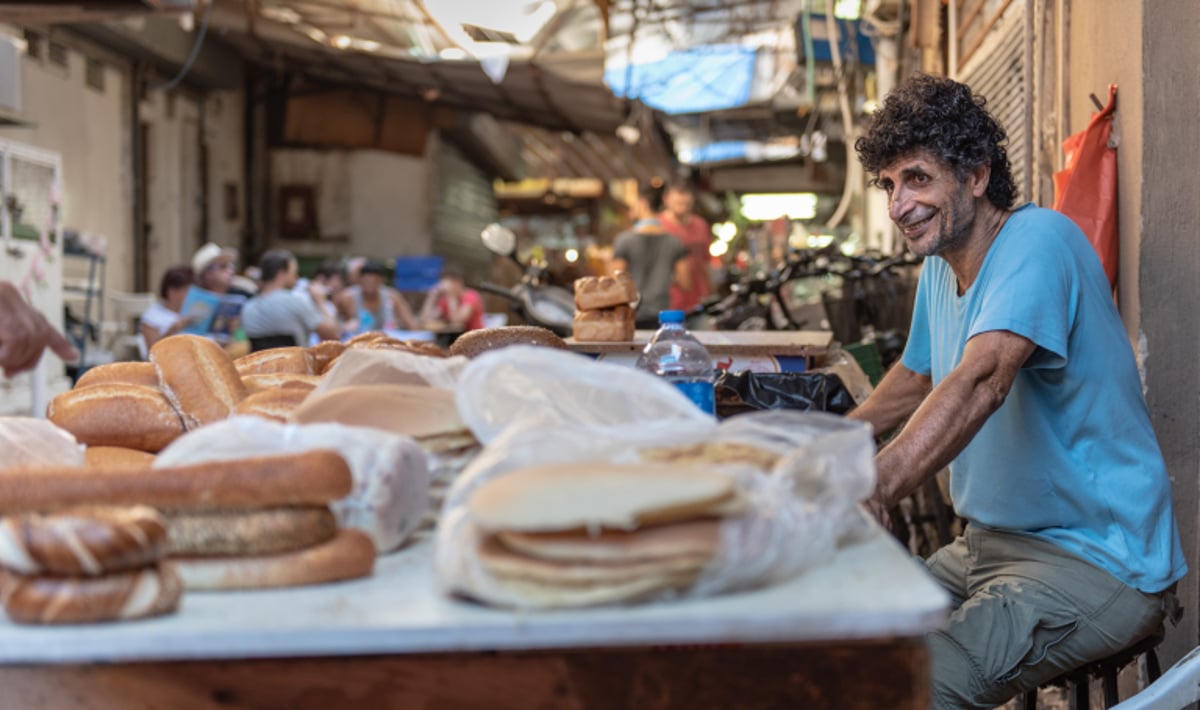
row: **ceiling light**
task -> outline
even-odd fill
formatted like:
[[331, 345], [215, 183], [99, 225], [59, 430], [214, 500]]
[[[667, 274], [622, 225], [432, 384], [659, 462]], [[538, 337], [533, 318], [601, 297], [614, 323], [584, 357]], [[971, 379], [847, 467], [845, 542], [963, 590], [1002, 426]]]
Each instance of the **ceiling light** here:
[[577, 249], [572, 248], [565, 251], [564, 256], [567, 262], [572, 263], [577, 262], [579, 257], [579, 253]]
[[720, 257], [729, 252], [729, 246], [727, 242], [719, 240], [715, 240], [709, 247], [709, 252], [712, 257]]
[[343, 50], [348, 49], [352, 43], [352, 38], [346, 35], [338, 35], [333, 38], [332, 43], [336, 48]]
[[743, 195], [741, 199], [742, 215], [752, 221], [769, 221], [782, 217], [805, 220], [814, 218], [816, 214], [817, 197], [816, 193], [759, 193]]

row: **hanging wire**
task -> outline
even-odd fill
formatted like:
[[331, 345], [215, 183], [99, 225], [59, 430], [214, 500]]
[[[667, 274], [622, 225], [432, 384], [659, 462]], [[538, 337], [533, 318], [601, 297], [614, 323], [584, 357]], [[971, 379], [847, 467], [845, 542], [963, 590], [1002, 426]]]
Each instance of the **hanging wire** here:
[[176, 87], [188, 73], [197, 58], [205, 39], [211, 13], [216, 0], [208, 0], [199, 31], [190, 53], [184, 64], [174, 78], [165, 83], [148, 87], [151, 91], [164, 90], [170, 90]]

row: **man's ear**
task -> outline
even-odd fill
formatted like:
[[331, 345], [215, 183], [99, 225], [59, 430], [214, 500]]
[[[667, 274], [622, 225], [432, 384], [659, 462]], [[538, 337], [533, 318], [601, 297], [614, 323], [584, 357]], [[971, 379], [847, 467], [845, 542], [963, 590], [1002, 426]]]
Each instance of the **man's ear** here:
[[983, 197], [985, 195], [990, 182], [990, 164], [985, 163], [977, 167], [971, 171], [970, 178], [972, 181], [972, 195], [977, 198]]

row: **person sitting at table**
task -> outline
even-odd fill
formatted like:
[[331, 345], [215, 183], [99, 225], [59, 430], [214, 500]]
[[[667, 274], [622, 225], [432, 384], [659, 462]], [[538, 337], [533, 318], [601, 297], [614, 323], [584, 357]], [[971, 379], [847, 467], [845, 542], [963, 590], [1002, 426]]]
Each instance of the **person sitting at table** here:
[[248, 296], [254, 295], [254, 291], [242, 284], [240, 279], [235, 279], [237, 255], [236, 250], [209, 242], [199, 249], [192, 258], [191, 264], [196, 286], [215, 293]]
[[343, 321], [343, 331], [350, 334], [379, 330], [417, 330], [417, 324], [409, 305], [397, 290], [384, 284], [388, 274], [386, 267], [376, 261], [367, 261], [359, 272], [358, 283], [343, 290], [336, 299], [337, 310]]
[[440, 281], [428, 292], [421, 311], [421, 323], [432, 329], [447, 329], [455, 331], [466, 331], [484, 328], [484, 304], [481, 295], [476, 291], [466, 287], [462, 270], [454, 264], [448, 264], [442, 269]]
[[1005, 147], [1006, 132], [967, 85], [944, 78], [918, 74], [890, 94], [855, 147], [866, 173], [888, 194], [889, 213], [912, 253], [926, 257], [919, 280], [909, 338], [902, 358], [851, 417], [869, 422], [878, 436], [900, 431], [876, 456], [878, 483], [868, 506], [880, 517], [949, 463], [954, 509], [969, 522], [963, 535], [928, 558], [927, 568], [950, 596], [953, 609], [945, 628], [928, 636], [936, 708], [990, 708], [1087, 663], [1110, 656], [1158, 631], [1174, 598], [1169, 588], [1187, 572], [1172, 506], [1170, 479], [1152, 427], [1133, 353], [1099, 258], [1079, 228], [1062, 214], [1028, 204], [1014, 208], [1016, 192]]
[[190, 286], [194, 280], [194, 273], [189, 266], [177, 266], [167, 270], [161, 278], [159, 292], [160, 300], [151, 305], [139, 318], [139, 331], [144, 341], [147, 350], [162, 338], [179, 333], [189, 324], [190, 319], [182, 315], [182, 308]]
[[262, 285], [259, 294], [247, 302], [242, 313], [242, 326], [254, 350], [279, 346], [289, 335], [294, 345], [307, 346], [312, 332], [320, 339], [335, 339], [339, 336], [337, 323], [323, 311], [324, 293], [314, 288], [306, 298], [291, 291], [298, 277], [298, 266], [295, 258], [288, 250], [274, 249], [264, 253], [259, 264], [262, 274]]

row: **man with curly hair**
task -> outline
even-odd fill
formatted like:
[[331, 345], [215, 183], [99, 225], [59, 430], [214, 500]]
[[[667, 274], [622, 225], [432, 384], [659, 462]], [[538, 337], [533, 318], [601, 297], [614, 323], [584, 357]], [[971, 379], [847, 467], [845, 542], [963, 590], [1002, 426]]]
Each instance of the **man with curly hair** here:
[[855, 148], [865, 168], [889, 197], [889, 214], [913, 252], [925, 257], [906, 351], [865, 403], [849, 415], [871, 423], [878, 435], [900, 431], [877, 455], [878, 485], [868, 505], [878, 516], [948, 464], [954, 509], [968, 521], [965, 534], [930, 557], [927, 568], [951, 596], [953, 611], [945, 628], [928, 637], [937, 708], [990, 708], [1071, 669], [1121, 650], [1160, 629], [1172, 585], [1186, 572], [1172, 507], [1169, 480], [1142, 394], [1137, 367], [1101, 264], [1086, 238], [1066, 216], [1028, 204], [1014, 208], [1016, 193], [1005, 148], [1006, 133], [967, 86], [944, 78], [918, 74], [890, 95]]

